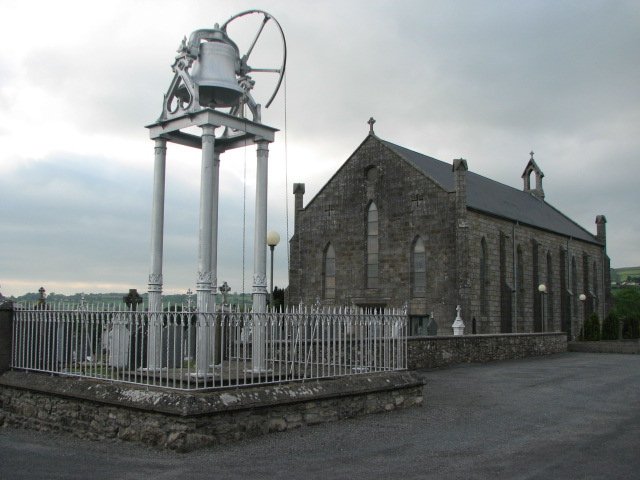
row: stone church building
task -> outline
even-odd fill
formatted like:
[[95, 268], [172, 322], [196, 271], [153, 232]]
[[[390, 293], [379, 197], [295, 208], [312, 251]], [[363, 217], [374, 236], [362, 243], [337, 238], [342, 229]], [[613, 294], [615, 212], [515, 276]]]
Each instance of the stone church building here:
[[584, 319], [595, 310], [602, 319], [612, 306], [610, 287], [609, 260], [606, 253], [606, 219], [603, 215], [596, 216], [597, 234], [593, 235], [546, 202], [542, 184], [543, 174], [531, 155], [523, 174], [524, 188], [519, 190], [468, 171], [467, 160], [459, 159], [449, 164], [380, 139], [372, 132], [319, 192], [304, 206], [304, 183], [294, 184], [295, 204], [295, 231], [290, 241], [289, 304], [314, 304], [317, 300], [326, 305], [355, 305], [372, 308], [408, 307], [411, 335], [451, 334], [457, 306], [461, 307], [466, 334], [557, 331], [566, 331], [572, 338], [577, 335]]

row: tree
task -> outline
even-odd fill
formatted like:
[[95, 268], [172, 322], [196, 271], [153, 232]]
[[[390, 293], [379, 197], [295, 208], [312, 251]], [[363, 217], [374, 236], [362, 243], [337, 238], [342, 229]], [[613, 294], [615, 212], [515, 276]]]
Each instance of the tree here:
[[623, 339], [635, 339], [640, 338], [640, 314], [634, 313], [624, 318], [623, 333]]
[[602, 325], [602, 340], [618, 340], [619, 318], [615, 310], [612, 310], [605, 318]]
[[619, 316], [623, 318], [636, 314], [640, 314], [640, 291], [633, 288], [624, 288], [615, 296], [616, 311]]
[[581, 335], [581, 339], [585, 341], [599, 341], [601, 337], [600, 326], [599, 318], [597, 313], [592, 313], [585, 321]]
[[279, 308], [284, 305], [284, 301], [285, 291], [284, 289], [280, 289], [276, 286], [275, 285], [273, 292], [274, 300], [274, 304], [273, 308], [275, 309]]

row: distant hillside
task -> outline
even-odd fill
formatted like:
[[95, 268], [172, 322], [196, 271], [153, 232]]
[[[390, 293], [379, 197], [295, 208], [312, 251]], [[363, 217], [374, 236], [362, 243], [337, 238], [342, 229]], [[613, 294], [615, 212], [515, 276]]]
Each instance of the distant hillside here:
[[[47, 304], [65, 303], [78, 304], [83, 296], [85, 301], [90, 304], [124, 305], [123, 299], [128, 293], [103, 293], [91, 294], [91, 293], [67, 295], [53, 293], [45, 295]], [[167, 303], [180, 305], [187, 302], [188, 298], [186, 294], [177, 294], [175, 295], [163, 295], [163, 302], [166, 306]], [[28, 293], [18, 297], [9, 297], [14, 301], [22, 303], [30, 303], [39, 300], [39, 293]], [[229, 303], [234, 304], [238, 304], [242, 303], [242, 294], [229, 294], [228, 299]], [[139, 292], [146, 306], [148, 299], [148, 293], [144, 292]], [[250, 304], [252, 300], [251, 294], [246, 293], [244, 302]], [[196, 300], [195, 291], [191, 298], [192, 303], [195, 304]], [[218, 294], [218, 301], [222, 302], [222, 295]]]
[[[124, 305], [124, 298], [128, 293], [91, 293], [68, 295], [58, 294], [52, 292], [46, 294], [46, 303], [53, 305], [61, 303], [76, 305], [80, 303], [82, 296], [88, 304], [93, 305], [117, 306]], [[241, 293], [234, 292], [228, 294], [227, 303], [234, 305], [252, 305], [252, 294], [248, 293], [241, 294]], [[163, 306], [166, 308], [168, 304], [175, 305], [188, 304], [189, 298], [186, 294], [176, 294], [174, 295], [162, 295]], [[39, 293], [32, 292], [18, 297], [8, 297], [13, 301], [21, 303], [32, 303], [37, 301], [40, 297]], [[284, 304], [284, 290], [274, 286], [274, 303], [276, 307]], [[144, 305], [148, 304], [148, 292], [137, 292], [142, 296]], [[197, 298], [195, 292], [190, 297], [191, 304], [195, 306]], [[219, 304], [224, 300], [222, 294], [218, 293], [216, 302]]]
[[636, 282], [640, 282], [640, 266], [636, 267], [625, 267], [621, 268], [611, 269], [611, 282], [623, 282], [627, 281]]

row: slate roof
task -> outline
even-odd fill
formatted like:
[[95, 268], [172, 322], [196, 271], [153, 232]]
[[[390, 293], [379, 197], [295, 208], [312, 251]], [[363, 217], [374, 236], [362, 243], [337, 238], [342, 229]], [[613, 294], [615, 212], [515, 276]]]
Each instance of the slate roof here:
[[[467, 204], [468, 208], [571, 237], [592, 243], [600, 244], [593, 235], [549, 204], [529, 193], [505, 185], [472, 172], [467, 171]], [[379, 140], [385, 145], [433, 180], [447, 191], [454, 191], [454, 177], [452, 169], [452, 165], [383, 140]]]

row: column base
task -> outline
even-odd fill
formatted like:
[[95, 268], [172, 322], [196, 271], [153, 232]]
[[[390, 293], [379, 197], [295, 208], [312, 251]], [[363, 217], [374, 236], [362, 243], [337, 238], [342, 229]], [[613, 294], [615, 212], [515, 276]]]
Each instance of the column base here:
[[208, 380], [209, 378], [213, 379], [215, 375], [212, 373], [197, 372], [193, 372], [188, 374], [190, 378], [203, 379], [207, 378]]
[[257, 368], [245, 369], [243, 371], [244, 373], [257, 374], [268, 374], [273, 373], [273, 370], [265, 368], [255, 367]]

